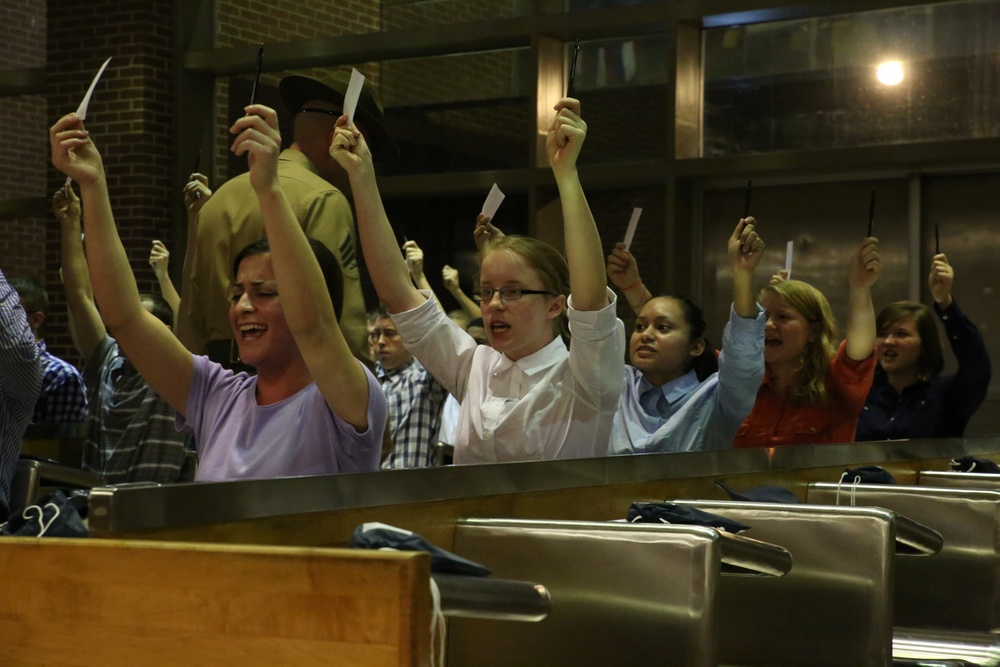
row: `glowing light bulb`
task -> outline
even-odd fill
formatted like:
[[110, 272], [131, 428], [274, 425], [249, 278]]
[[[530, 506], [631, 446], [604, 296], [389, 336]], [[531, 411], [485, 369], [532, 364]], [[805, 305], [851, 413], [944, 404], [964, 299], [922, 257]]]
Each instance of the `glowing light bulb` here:
[[893, 86], [898, 84], [903, 80], [904, 76], [902, 63], [898, 61], [887, 61], [878, 65], [876, 75], [878, 80], [884, 85]]

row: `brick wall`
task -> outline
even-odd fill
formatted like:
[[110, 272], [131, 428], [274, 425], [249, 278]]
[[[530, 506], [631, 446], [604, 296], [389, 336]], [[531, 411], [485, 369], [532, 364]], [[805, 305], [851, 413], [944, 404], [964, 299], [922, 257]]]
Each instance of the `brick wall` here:
[[[4, 167], [0, 172], [0, 199], [14, 199], [33, 196], [43, 196], [46, 191], [47, 150], [45, 99], [40, 95], [17, 95], [0, 99], [0, 146], [4, 146]], [[44, 67], [46, 63], [46, 3], [35, 0], [4, 0], [0, 5], [0, 70]], [[25, 276], [37, 280], [43, 280], [44, 240], [45, 220], [29, 219], [0, 219], [0, 266], [8, 276]]]
[[[215, 46], [219, 49], [265, 43], [264, 70], [268, 69], [266, 44], [276, 42], [291, 42], [309, 39], [378, 32], [381, 28], [381, 0], [346, 0], [335, 4], [322, 0], [219, 0], [217, 4]], [[223, 77], [217, 78], [215, 95], [214, 170], [210, 178], [213, 186], [245, 170], [245, 160], [231, 160], [227, 130], [233, 119], [233, 111], [249, 102], [249, 97], [230, 100], [230, 90], [238, 91], [249, 90], [252, 82], [252, 74], [238, 76], [240, 84], [234, 83], [233, 79]], [[275, 104], [283, 123], [287, 122], [285, 109], [277, 102], [277, 86], [282, 77], [293, 72], [263, 72], [261, 77], [258, 100]], [[377, 84], [380, 77], [380, 63], [345, 63], [338, 67], [295, 70], [294, 73], [322, 78], [325, 73], [357, 67], [368, 79]], [[284, 129], [283, 134], [286, 145], [290, 142], [290, 130]]]
[[[86, 123], [104, 159], [111, 200], [119, 230], [141, 290], [155, 292], [156, 284], [147, 261], [151, 240], [158, 237], [171, 247], [169, 215], [172, 196], [169, 164], [172, 136], [172, 3], [168, 0], [123, 1], [111, 0], [60, 0], [48, 20], [48, 122], [77, 107], [95, 73], [107, 56], [113, 58], [94, 92]], [[48, 225], [45, 234], [45, 279], [54, 308], [48, 336], [50, 348], [69, 359], [75, 359], [65, 324], [65, 300], [57, 278], [59, 239], [57, 225]], [[64, 181], [54, 168], [49, 168], [49, 192]]]

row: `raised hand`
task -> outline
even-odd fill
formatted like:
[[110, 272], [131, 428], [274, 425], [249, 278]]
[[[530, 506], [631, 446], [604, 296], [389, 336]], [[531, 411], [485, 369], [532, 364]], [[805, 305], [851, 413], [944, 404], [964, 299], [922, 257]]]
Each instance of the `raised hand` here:
[[424, 255], [422, 250], [415, 241], [410, 240], [405, 242], [402, 248], [405, 257], [408, 270], [411, 276], [415, 279], [423, 275]]
[[785, 269], [781, 269], [772, 276], [769, 281], [769, 285], [775, 285], [783, 281], [788, 279], [788, 273]]
[[634, 257], [625, 247], [624, 242], [618, 242], [607, 259], [606, 271], [610, 280], [619, 290], [624, 291], [641, 282], [636, 261]]
[[101, 156], [80, 119], [74, 112], [59, 119], [50, 129], [50, 137], [51, 159], [54, 166], [64, 174], [70, 177], [82, 186], [89, 185], [104, 179], [104, 171]]
[[951, 294], [954, 278], [954, 272], [953, 267], [949, 264], [945, 254], [940, 253], [933, 256], [928, 282], [933, 299], [943, 308], [948, 308], [951, 304], [952, 298]]
[[53, 212], [56, 219], [61, 225], [65, 225], [70, 224], [79, 225], [81, 218], [81, 205], [80, 200], [73, 189], [71, 185], [60, 188], [55, 192], [52, 200]]
[[574, 170], [579, 153], [586, 137], [587, 125], [580, 115], [580, 102], [572, 98], [563, 98], [555, 105], [556, 115], [548, 130], [546, 141], [546, 150], [551, 167], [556, 176]]
[[236, 120], [230, 129], [230, 133], [236, 135], [230, 150], [238, 156], [247, 155], [250, 172], [250, 181], [255, 191], [278, 188], [277, 167], [278, 156], [281, 150], [281, 141], [275, 110], [263, 105], [256, 104], [245, 107], [246, 115]]
[[729, 261], [733, 272], [740, 272], [752, 274], [759, 263], [765, 248], [764, 242], [758, 235], [756, 231], [756, 221], [752, 216], [738, 222], [729, 240], [727, 252]]
[[503, 232], [491, 224], [491, 218], [482, 213], [478, 213], [476, 220], [476, 226], [474, 230], [474, 239], [477, 249], [480, 250], [487, 244], [495, 240], [504, 236]]
[[168, 271], [170, 254], [166, 247], [160, 240], [153, 240], [149, 258], [149, 262], [157, 278], [167, 275]]
[[450, 293], [458, 289], [459, 289], [460, 283], [459, 274], [458, 270], [448, 265], [444, 265], [442, 269], [442, 280], [445, 287]]
[[348, 123], [347, 115], [343, 114], [336, 122], [334, 135], [328, 152], [348, 174], [351, 175], [363, 169], [373, 171], [371, 152], [364, 137], [356, 127]]
[[875, 283], [882, 272], [882, 267], [878, 251], [878, 240], [874, 237], [867, 237], [852, 255], [849, 267], [849, 285], [855, 289], [870, 289]]
[[208, 186], [208, 181], [207, 177], [199, 173], [192, 173], [184, 187], [183, 191], [185, 207], [189, 215], [198, 213], [212, 195], [212, 191]]

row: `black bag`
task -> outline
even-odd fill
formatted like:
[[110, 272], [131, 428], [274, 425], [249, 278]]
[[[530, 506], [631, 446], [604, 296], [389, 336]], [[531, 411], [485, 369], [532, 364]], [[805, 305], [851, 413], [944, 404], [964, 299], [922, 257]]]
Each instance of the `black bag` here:
[[720, 480], [716, 480], [715, 484], [724, 490], [729, 495], [732, 500], [758, 502], [790, 504], [796, 504], [800, 502], [797, 496], [790, 490], [780, 486], [772, 485], [763, 485], [752, 488], [742, 492], [738, 492], [732, 489]]
[[840, 481], [843, 484], [895, 484], [897, 483], [893, 475], [879, 466], [870, 465], [851, 469], [845, 469]]
[[970, 456], [966, 456], [961, 458], [950, 461], [950, 465], [953, 471], [962, 472], [969, 472], [993, 474], [1000, 474], [1000, 467], [994, 462], [987, 459], [978, 458]]
[[491, 570], [479, 564], [437, 547], [418, 534], [383, 523], [373, 522], [360, 525], [355, 529], [349, 544], [351, 548], [385, 549], [408, 551], [424, 551], [430, 554], [432, 572], [484, 577], [491, 574]]
[[648, 523], [693, 525], [711, 527], [735, 534], [749, 530], [749, 526], [727, 518], [684, 505], [665, 502], [636, 502], [631, 505], [627, 514], [627, 522], [632, 523]]
[[73, 502], [61, 491], [57, 491], [41, 499], [37, 503], [9, 516], [6, 522], [0, 525], [0, 535], [10, 536], [49, 537], [87, 537], [88, 533], [79, 512]]

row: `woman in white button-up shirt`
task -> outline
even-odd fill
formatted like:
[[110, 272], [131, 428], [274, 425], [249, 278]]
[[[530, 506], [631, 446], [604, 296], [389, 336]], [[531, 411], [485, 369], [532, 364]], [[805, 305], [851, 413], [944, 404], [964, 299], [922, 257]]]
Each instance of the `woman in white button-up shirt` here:
[[[566, 97], [555, 106], [556, 115], [548, 131], [546, 149], [559, 191], [564, 217], [566, 260], [551, 246], [527, 237], [506, 236], [486, 245], [480, 253], [480, 286], [477, 292], [492, 347], [480, 346], [437, 308], [430, 295], [413, 287], [380, 198], [369, 153], [363, 137], [341, 117], [330, 152], [350, 175], [363, 250], [378, 294], [389, 310], [407, 348], [462, 403], [455, 443], [455, 463], [468, 463], [604, 456], [623, 381], [624, 328], [615, 311], [615, 295], [606, 287], [601, 241], [575, 167], [586, 129], [577, 100]], [[567, 318], [573, 339], [568, 350], [563, 335]]]

